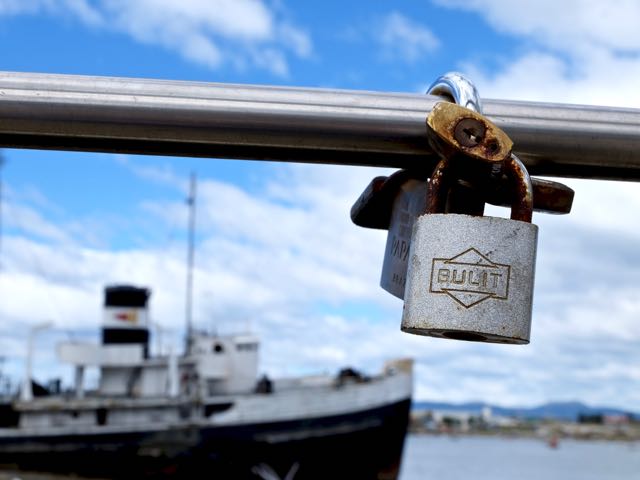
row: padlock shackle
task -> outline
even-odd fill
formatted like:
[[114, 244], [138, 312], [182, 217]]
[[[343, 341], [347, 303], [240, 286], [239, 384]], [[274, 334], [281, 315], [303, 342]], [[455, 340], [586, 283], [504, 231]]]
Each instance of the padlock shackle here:
[[531, 179], [526, 168], [516, 155], [512, 153], [505, 163], [505, 171], [513, 187], [513, 197], [510, 219], [531, 223], [533, 210], [533, 188]]
[[428, 88], [426, 93], [430, 95], [436, 95], [444, 97], [451, 100], [455, 103], [478, 113], [482, 113], [482, 106], [479, 93], [472, 81], [460, 73], [456, 72], [448, 72], [435, 80]]
[[426, 213], [432, 214], [437, 213], [444, 213], [446, 204], [446, 195], [444, 195], [450, 184], [450, 162], [446, 159], [442, 159], [434, 169], [430, 178], [427, 190], [426, 209]]
[[[511, 219], [531, 223], [533, 210], [533, 188], [531, 180], [526, 168], [513, 152], [506, 160], [504, 164], [504, 170], [512, 186]], [[442, 159], [433, 170], [427, 191], [426, 213], [432, 214], [445, 212], [447, 197], [446, 193], [451, 184], [451, 167], [448, 159]]]

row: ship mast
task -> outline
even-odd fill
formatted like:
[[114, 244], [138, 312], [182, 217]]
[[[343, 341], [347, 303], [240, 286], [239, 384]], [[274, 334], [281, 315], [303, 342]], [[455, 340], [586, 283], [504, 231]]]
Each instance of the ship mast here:
[[193, 291], [193, 276], [194, 254], [195, 232], [195, 216], [196, 176], [192, 171], [190, 179], [190, 185], [189, 196], [187, 199], [187, 204], [189, 207], [188, 232], [187, 272], [186, 285], [185, 319], [186, 323], [186, 336], [185, 353], [188, 354], [191, 352], [192, 339], [192, 313]]

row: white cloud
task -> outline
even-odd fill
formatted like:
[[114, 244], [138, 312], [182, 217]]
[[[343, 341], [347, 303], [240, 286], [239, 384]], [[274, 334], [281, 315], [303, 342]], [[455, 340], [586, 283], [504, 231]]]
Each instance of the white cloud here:
[[383, 54], [386, 58], [395, 60], [399, 59], [411, 63], [416, 61], [431, 53], [438, 48], [440, 43], [436, 36], [426, 27], [409, 19], [403, 15], [397, 12], [392, 12], [385, 17], [381, 22], [373, 36], [383, 48]]
[[283, 23], [279, 25], [278, 31], [278, 35], [282, 40], [286, 44], [300, 57], [305, 58], [309, 57], [312, 53], [312, 43], [310, 37], [303, 31], [287, 23]]
[[530, 38], [555, 50], [588, 53], [594, 45], [611, 50], [621, 50], [634, 51], [640, 48], [640, 40], [637, 21], [640, 16], [640, 4], [634, 0], [620, 0], [612, 4], [596, 0], [566, 0], [559, 2], [555, 0], [539, 0], [523, 2], [516, 2], [508, 0], [435, 0], [442, 5], [472, 11], [481, 15], [497, 31]]
[[116, 162], [125, 167], [139, 177], [152, 182], [176, 188], [181, 188], [186, 193], [189, 187], [189, 180], [178, 176], [167, 163], [161, 164], [157, 161], [151, 166], [139, 164], [135, 162], [130, 161], [129, 156], [120, 154], [113, 155]]
[[44, 0], [0, 0], [0, 13], [14, 15], [12, 14], [31, 13], [36, 12], [40, 9], [47, 5]]
[[483, 67], [467, 61], [462, 68], [475, 83], [483, 97], [506, 99], [625, 107], [640, 107], [640, 98], [635, 93], [640, 72], [640, 57], [620, 55], [604, 49], [593, 47], [588, 58], [578, 57], [567, 58], [547, 52], [537, 51], [529, 52], [519, 57], [508, 59], [498, 71], [488, 71]]
[[288, 21], [280, 10], [273, 9], [260, 0], [100, 0], [91, 4], [84, 0], [0, 0], [0, 14], [10, 15], [43, 13], [55, 15], [69, 15], [91, 27], [97, 27], [123, 33], [142, 43], [157, 45], [178, 53], [187, 60], [215, 69], [227, 65], [237, 68], [245, 68], [250, 65], [267, 70], [278, 76], [286, 76], [289, 70], [287, 58], [289, 53], [301, 58], [310, 57], [312, 50], [312, 43], [308, 34]]
[[57, 13], [74, 15], [80, 19], [84, 23], [94, 26], [100, 25], [103, 20], [98, 10], [93, 7], [85, 0], [0, 0], [0, 14], [10, 15], [27, 14], [33, 14], [43, 12], [53, 14]]
[[91, 26], [102, 26], [104, 22], [104, 19], [100, 12], [92, 6], [85, 0], [63, 0], [63, 6], [67, 8], [71, 14], [76, 16], [83, 22]]
[[71, 242], [71, 239], [66, 231], [55, 224], [45, 219], [40, 213], [33, 209], [21, 205], [7, 204], [4, 209], [5, 221], [7, 227], [20, 229], [26, 233], [56, 242], [61, 243]]
[[637, 89], [637, 79], [640, 74], [640, 37], [637, 33], [637, 20], [640, 16], [640, 3], [631, 0], [616, 2], [615, 8], [600, 1], [574, 0], [559, 2], [548, 0], [522, 3], [503, 0], [437, 0], [440, 5], [476, 12], [498, 31], [526, 40], [526, 50], [514, 57], [500, 58], [500, 67], [491, 71], [469, 59], [463, 65], [463, 69], [474, 80], [484, 98], [493, 98], [630, 107], [640, 107], [640, 101], [635, 93]]

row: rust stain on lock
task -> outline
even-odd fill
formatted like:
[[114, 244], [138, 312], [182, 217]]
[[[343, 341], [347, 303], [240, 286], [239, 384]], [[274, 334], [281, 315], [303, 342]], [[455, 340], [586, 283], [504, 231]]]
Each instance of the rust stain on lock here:
[[449, 102], [440, 102], [434, 106], [426, 121], [429, 140], [433, 148], [443, 156], [448, 158], [460, 152], [469, 157], [490, 163], [502, 163], [508, 158], [513, 147], [513, 143], [506, 133], [479, 113]]
[[538, 206], [544, 203], [545, 209], [543, 210], [545, 213], [560, 214], [570, 213], [575, 193], [574, 190], [567, 186], [557, 182], [532, 177], [534, 205], [534, 210], [538, 210]]
[[515, 185], [513, 189], [513, 196], [511, 214], [511, 219], [530, 223], [532, 221], [533, 203], [533, 185], [526, 169], [522, 163], [515, 154], [511, 154], [505, 163], [505, 168], [507, 176], [511, 179], [511, 183]]
[[[365, 189], [353, 205], [350, 213], [352, 222], [359, 227], [389, 230], [393, 202], [405, 182], [414, 180], [427, 182], [429, 175], [422, 171], [399, 170], [388, 177], [383, 176], [375, 177]], [[556, 182], [538, 178], [532, 178], [534, 211], [550, 214], [562, 215], [570, 213], [575, 192], [566, 185]], [[506, 174], [493, 188], [484, 192], [486, 196], [486, 202], [495, 205], [507, 207], [511, 205], [513, 197], [510, 183]]]

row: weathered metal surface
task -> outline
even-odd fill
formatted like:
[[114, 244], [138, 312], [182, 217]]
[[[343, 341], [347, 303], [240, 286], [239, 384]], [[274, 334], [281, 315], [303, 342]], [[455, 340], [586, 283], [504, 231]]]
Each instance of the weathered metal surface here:
[[447, 158], [443, 158], [438, 164], [432, 173], [429, 182], [425, 213], [444, 213], [446, 208], [447, 192], [454, 180], [451, 174], [452, 167], [450, 162]]
[[442, 156], [450, 159], [459, 156], [488, 163], [502, 163], [510, 154], [513, 147], [513, 142], [504, 132], [485, 117], [474, 111], [449, 102], [440, 102], [434, 106], [427, 118], [427, 132], [431, 147]]
[[390, 220], [394, 202], [402, 187], [406, 182], [415, 181], [427, 182], [429, 173], [418, 171], [400, 170], [387, 177], [383, 176], [375, 177], [369, 184], [355, 202], [352, 207], [350, 213], [353, 223], [364, 228], [385, 229], [389, 229]]
[[478, 217], [456, 214], [428, 214], [419, 217], [415, 224], [412, 239], [401, 329], [406, 332], [438, 337], [487, 342], [525, 344], [529, 342], [538, 226], [529, 223], [494, 217]]
[[[533, 188], [531, 179], [525, 167], [515, 155], [511, 154], [503, 164], [503, 171], [511, 186], [510, 190], [511, 204], [511, 219], [530, 223], [532, 219], [533, 205]], [[455, 184], [456, 180], [455, 176], [459, 171], [454, 168], [453, 163], [450, 159], [445, 158], [437, 165], [430, 178], [426, 213], [442, 213], [446, 212], [459, 213], [470, 213], [451, 209], [448, 203], [447, 193]], [[472, 196], [473, 200], [485, 201], [480, 189], [477, 196]], [[483, 188], [490, 191], [491, 186]], [[481, 216], [483, 212], [479, 212], [476, 216]], [[473, 186], [468, 189], [473, 192]]]
[[[398, 194], [404, 182], [417, 181], [428, 182], [428, 174], [418, 171], [401, 170], [388, 177], [382, 176], [374, 178], [355, 202], [351, 209], [351, 218], [354, 224], [364, 228], [381, 229], [389, 229], [390, 219], [394, 200]], [[561, 183], [539, 178], [531, 178], [533, 190], [534, 211], [549, 214], [567, 214], [571, 211], [574, 195], [574, 191], [569, 187]], [[511, 207], [512, 188], [507, 178], [502, 181], [494, 184], [491, 190], [485, 191], [487, 203], [498, 206]]]
[[510, 181], [513, 186], [513, 195], [511, 207], [511, 219], [530, 223], [532, 221], [533, 203], [533, 189], [530, 177], [526, 169], [519, 159], [513, 153], [506, 162], [505, 167], [505, 172]]
[[[499, 140], [493, 126], [480, 115], [467, 109], [448, 103], [441, 103], [436, 105], [427, 118], [427, 130], [430, 143], [436, 152], [449, 160], [440, 162], [431, 176], [431, 185], [439, 182], [439, 169], [449, 168], [457, 160], [471, 166], [480, 159], [487, 161], [487, 155], [490, 162], [502, 164], [509, 153], [512, 143], [503, 133]], [[410, 247], [412, 229], [416, 216], [424, 212], [427, 203], [439, 200], [427, 195], [427, 186], [425, 182], [406, 178], [406, 174], [399, 172], [393, 180], [397, 185], [397, 191], [390, 199], [391, 210], [389, 219], [387, 240], [380, 281], [381, 287], [398, 298], [404, 298], [404, 294], [408, 267], [407, 260]], [[484, 201], [475, 189], [458, 185], [456, 199], [461, 202], [460, 207], [465, 212], [472, 210], [476, 214], [481, 215], [484, 208]], [[374, 193], [380, 192], [384, 184], [378, 177], [365, 192], [366, 198], [354, 206], [356, 210], [365, 203], [373, 204]], [[488, 154], [486, 142], [495, 147]], [[505, 150], [501, 159], [497, 155], [501, 148]]]
[[[446, 185], [446, 196], [437, 199], [431, 198], [434, 202], [444, 201], [442, 212], [459, 213], [480, 216], [484, 213], [486, 190], [491, 190], [491, 184], [500, 179], [514, 144], [506, 134], [479, 113], [451, 103], [443, 103], [436, 104], [426, 119], [427, 127], [427, 136], [432, 147], [442, 158], [447, 159], [446, 169], [453, 171], [447, 177], [453, 179]], [[435, 171], [442, 167], [439, 163]]]
[[[0, 147], [34, 148], [213, 157], [380, 166], [432, 170], [438, 160], [426, 140], [424, 119], [441, 98], [431, 95], [205, 83], [24, 73], [0, 72]], [[483, 99], [483, 114], [510, 137], [517, 147], [516, 152], [532, 175], [565, 176], [607, 179], [640, 180], [640, 110], [618, 108], [507, 101]]]
[[[571, 212], [575, 191], [569, 187], [561, 183], [539, 178], [532, 178], [531, 181], [533, 192], [533, 210], [537, 212], [549, 214], [567, 214]], [[505, 181], [492, 184], [492, 189], [484, 191], [487, 203], [498, 206], [511, 206], [512, 187], [505, 177]]]

